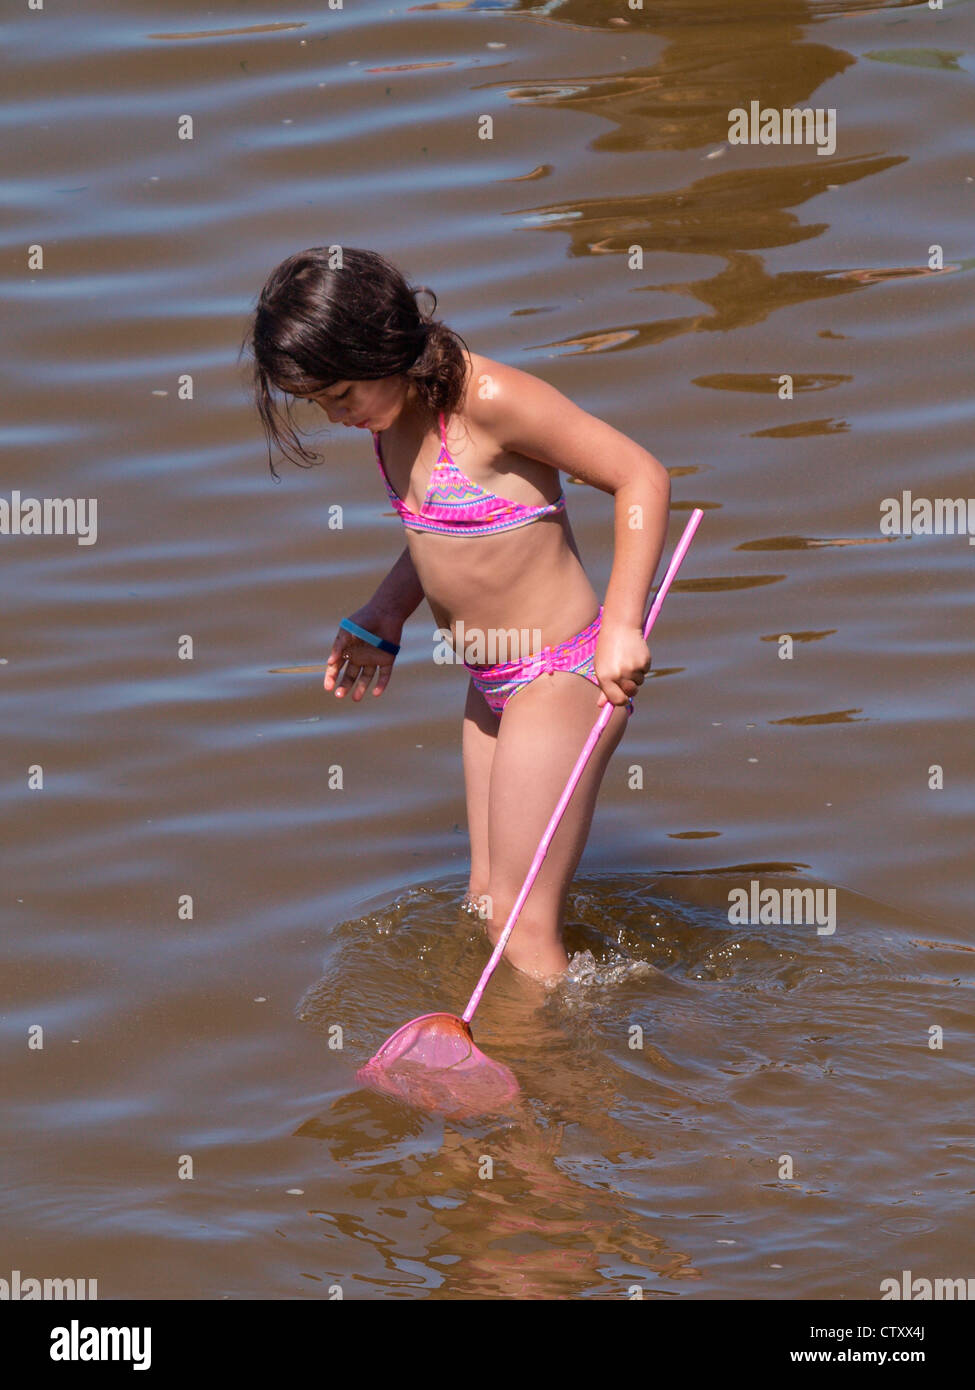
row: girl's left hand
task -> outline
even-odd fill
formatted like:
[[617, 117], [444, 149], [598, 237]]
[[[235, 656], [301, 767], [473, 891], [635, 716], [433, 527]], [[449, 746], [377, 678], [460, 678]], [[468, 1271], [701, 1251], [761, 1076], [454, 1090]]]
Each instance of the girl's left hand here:
[[641, 628], [627, 624], [615, 624], [604, 620], [600, 628], [594, 659], [595, 672], [601, 691], [598, 703], [600, 710], [608, 701], [615, 705], [624, 705], [629, 697], [633, 696], [643, 683], [651, 667], [651, 656]]

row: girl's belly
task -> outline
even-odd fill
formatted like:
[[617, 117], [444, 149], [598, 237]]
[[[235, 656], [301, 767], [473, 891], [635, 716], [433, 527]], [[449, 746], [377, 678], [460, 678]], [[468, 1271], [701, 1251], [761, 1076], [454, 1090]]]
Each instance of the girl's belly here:
[[542, 644], [555, 644], [575, 634], [594, 617], [600, 603], [582, 565], [565, 513], [499, 534], [483, 536], [447, 536], [407, 530], [406, 537], [413, 563], [438, 627], [455, 633], [461, 621], [465, 635], [477, 630], [524, 628], [540, 631]]

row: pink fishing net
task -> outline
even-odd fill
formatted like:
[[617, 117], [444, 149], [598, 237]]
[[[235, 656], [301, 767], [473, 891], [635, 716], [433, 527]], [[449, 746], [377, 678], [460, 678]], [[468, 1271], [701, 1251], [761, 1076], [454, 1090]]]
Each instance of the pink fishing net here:
[[469, 1027], [459, 1017], [446, 1013], [434, 1013], [419, 1017], [397, 1030], [357, 1074], [359, 1083], [422, 1109], [454, 1118], [471, 1118], [507, 1109], [519, 1094], [518, 1082], [509, 1068], [486, 1057], [474, 1044]]

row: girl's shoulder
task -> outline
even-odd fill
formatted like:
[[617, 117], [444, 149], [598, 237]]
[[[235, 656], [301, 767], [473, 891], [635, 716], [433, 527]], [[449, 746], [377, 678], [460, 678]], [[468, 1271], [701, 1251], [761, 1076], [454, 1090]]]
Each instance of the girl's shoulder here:
[[503, 365], [481, 354], [468, 350], [465, 345], [462, 350], [467, 372], [464, 384], [464, 394], [454, 413], [454, 418], [458, 418], [468, 430], [472, 425], [482, 430], [490, 423], [491, 410], [485, 408], [485, 397], [492, 392]]
[[469, 368], [465, 388], [465, 397], [461, 412], [471, 424], [487, 432], [511, 406], [547, 409], [553, 405], [552, 397], [564, 398], [545, 382], [525, 371], [483, 355], [465, 350], [464, 355]]
[[[547, 458], [548, 444], [569, 419], [576, 425], [590, 418], [552, 385], [527, 371], [473, 352], [465, 353], [469, 368], [463, 404], [459, 408], [466, 434], [475, 438], [485, 457], [519, 453], [537, 460]], [[527, 446], [512, 441], [526, 440]]]
[[469, 414], [490, 378], [491, 370], [500, 365], [485, 356], [469, 351], [466, 347], [462, 349], [467, 371], [465, 383], [465, 399], [462, 407], [464, 414]]
[[518, 376], [527, 375], [505, 364], [478, 353], [470, 352], [464, 349], [464, 357], [469, 369], [466, 384], [467, 404], [471, 406], [478, 400], [484, 400], [503, 383], [509, 381], [512, 374]]

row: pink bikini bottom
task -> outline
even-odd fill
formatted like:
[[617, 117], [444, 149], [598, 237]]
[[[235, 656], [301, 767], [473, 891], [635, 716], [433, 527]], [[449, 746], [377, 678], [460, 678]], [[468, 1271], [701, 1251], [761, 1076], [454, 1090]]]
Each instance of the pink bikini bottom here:
[[[483, 695], [490, 708], [500, 718], [507, 703], [514, 693], [545, 672], [564, 671], [579, 674], [599, 688], [594, 669], [594, 656], [603, 610], [601, 604], [598, 614], [591, 624], [574, 636], [555, 646], [545, 646], [540, 655], [495, 666], [464, 664], [475, 686]], [[633, 714], [633, 702], [630, 698], [626, 703], [629, 714]]]

